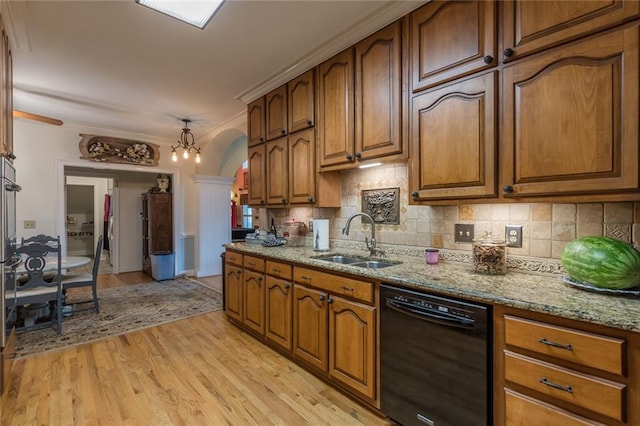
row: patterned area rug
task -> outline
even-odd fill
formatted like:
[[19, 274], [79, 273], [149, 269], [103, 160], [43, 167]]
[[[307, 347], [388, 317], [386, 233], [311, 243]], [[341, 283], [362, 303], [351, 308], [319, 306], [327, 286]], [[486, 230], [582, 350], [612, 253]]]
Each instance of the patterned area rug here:
[[[185, 278], [98, 290], [100, 305], [100, 313], [96, 314], [93, 310], [74, 312], [72, 316], [63, 320], [63, 335], [58, 336], [54, 326], [47, 328], [18, 333], [16, 341], [16, 358], [38, 355], [50, 351], [62, 349], [162, 324], [221, 309], [222, 305], [222, 297], [219, 292], [194, 280]], [[71, 305], [74, 301], [85, 300], [90, 293], [76, 293], [68, 297], [67, 303]]]

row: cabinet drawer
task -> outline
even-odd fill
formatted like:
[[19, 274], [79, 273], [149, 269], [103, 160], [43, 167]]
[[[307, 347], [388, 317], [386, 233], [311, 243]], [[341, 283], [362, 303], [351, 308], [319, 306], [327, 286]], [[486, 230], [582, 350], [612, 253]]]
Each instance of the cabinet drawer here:
[[602, 425], [602, 424], [573, 414], [554, 406], [512, 391], [505, 389], [506, 413], [506, 423], [510, 426], [527, 426], [550, 425], [576, 426], [593, 425]]
[[288, 280], [291, 280], [292, 276], [292, 266], [287, 264], [274, 261], [270, 260], [266, 260], [266, 273], [272, 276], [277, 277]]
[[505, 351], [505, 379], [509, 382], [515, 383], [551, 397], [621, 421], [623, 421], [625, 385], [581, 373], [514, 353], [509, 351]]
[[228, 263], [234, 264], [240, 266], [244, 265], [243, 264], [243, 255], [239, 253], [230, 251], [226, 251], [225, 257], [225, 261]]
[[371, 283], [343, 277], [308, 269], [295, 267], [294, 270], [294, 281], [325, 290], [332, 293], [355, 298], [368, 303], [373, 303], [373, 284]]
[[266, 271], [265, 270], [265, 261], [264, 259], [252, 256], [245, 255], [244, 258], [244, 262], [243, 264], [245, 268], [251, 269], [255, 271], [262, 272]]
[[525, 349], [538, 353], [620, 375], [624, 374], [624, 356], [625, 344], [624, 340], [557, 326], [505, 315], [505, 341], [507, 345]]

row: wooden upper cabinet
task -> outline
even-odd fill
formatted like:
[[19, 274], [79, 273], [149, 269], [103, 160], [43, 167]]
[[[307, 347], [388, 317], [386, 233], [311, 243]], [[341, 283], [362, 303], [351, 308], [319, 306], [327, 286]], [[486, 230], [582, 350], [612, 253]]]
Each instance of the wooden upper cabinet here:
[[289, 193], [288, 202], [292, 204], [306, 204], [315, 201], [316, 187], [314, 131], [311, 129], [289, 136], [288, 141], [288, 189]]
[[5, 26], [0, 17], [0, 110], [0, 155], [5, 157], [12, 162], [15, 157], [13, 151], [13, 68], [12, 55], [10, 47], [9, 40]]
[[401, 153], [403, 152], [403, 120], [402, 114], [405, 109], [401, 107], [406, 99], [403, 95], [403, 61], [403, 29], [402, 20], [396, 22], [357, 44], [355, 48], [355, 156], [358, 161]]
[[505, 62], [509, 61], [557, 44], [580, 37], [634, 18], [640, 15], [640, 3], [636, 0], [588, 0], [554, 1], [541, 0], [535, 1], [518, 1], [510, 0], [503, 2], [503, 58]]
[[266, 144], [267, 190], [267, 203], [271, 205], [282, 205], [288, 203], [288, 151], [287, 138], [281, 138], [277, 140], [270, 141]]
[[318, 70], [317, 109], [318, 118], [316, 128], [319, 150], [319, 163], [321, 167], [349, 164], [354, 161], [354, 80], [353, 49], [348, 49], [319, 65]]
[[288, 132], [292, 133], [297, 131], [306, 129], [313, 126], [315, 121], [315, 89], [314, 68], [297, 77], [287, 84], [288, 96], [288, 106], [287, 110], [288, 114]]
[[411, 53], [412, 91], [419, 91], [445, 81], [457, 78], [497, 64], [496, 52], [497, 38], [497, 13], [496, 2], [492, 0], [460, 1], [435, 0], [414, 11], [411, 15]]
[[272, 91], [265, 96], [266, 116], [266, 136], [267, 140], [271, 140], [282, 137], [287, 134], [287, 86], [284, 85]]
[[504, 68], [503, 77], [503, 114], [501, 183], [505, 188], [505, 196], [588, 194], [594, 195], [609, 192], [636, 194], [639, 183], [638, 168], [638, 55], [639, 27], [633, 26], [559, 47]]
[[444, 87], [422, 93], [413, 99], [412, 108], [412, 157], [410, 161], [409, 177], [413, 200], [423, 200], [496, 197], [497, 193], [496, 185], [497, 123], [497, 72], [491, 72], [460, 81]]
[[248, 203], [254, 206], [265, 206], [267, 194], [266, 187], [267, 178], [266, 169], [266, 151], [265, 144], [260, 145], [248, 148], [248, 161], [249, 169], [248, 174], [249, 180]]
[[247, 129], [248, 133], [248, 146], [254, 146], [266, 141], [265, 132], [265, 98], [263, 96], [249, 104], [247, 109], [248, 113]]

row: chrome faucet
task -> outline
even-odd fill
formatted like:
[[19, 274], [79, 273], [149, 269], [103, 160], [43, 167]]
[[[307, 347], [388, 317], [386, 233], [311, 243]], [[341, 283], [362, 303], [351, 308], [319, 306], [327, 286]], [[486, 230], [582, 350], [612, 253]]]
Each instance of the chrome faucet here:
[[375, 223], [372, 217], [368, 214], [363, 212], [358, 213], [354, 214], [348, 218], [346, 224], [342, 230], [342, 234], [349, 235], [349, 230], [351, 221], [357, 216], [361, 216], [367, 219], [371, 224], [371, 237], [370, 241], [365, 235], [365, 241], [367, 249], [370, 251], [370, 255], [373, 256], [379, 255], [382, 258], [386, 257], [384, 251], [376, 246], [375, 231]]

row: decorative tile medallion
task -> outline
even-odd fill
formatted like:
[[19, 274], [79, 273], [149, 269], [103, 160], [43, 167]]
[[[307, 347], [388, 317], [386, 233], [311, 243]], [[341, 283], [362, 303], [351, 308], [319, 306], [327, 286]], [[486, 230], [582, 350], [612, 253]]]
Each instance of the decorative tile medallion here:
[[400, 224], [400, 211], [399, 207], [400, 193], [400, 187], [392, 188], [368, 190], [361, 190], [362, 212], [368, 213], [372, 217], [376, 223], [385, 224]]

